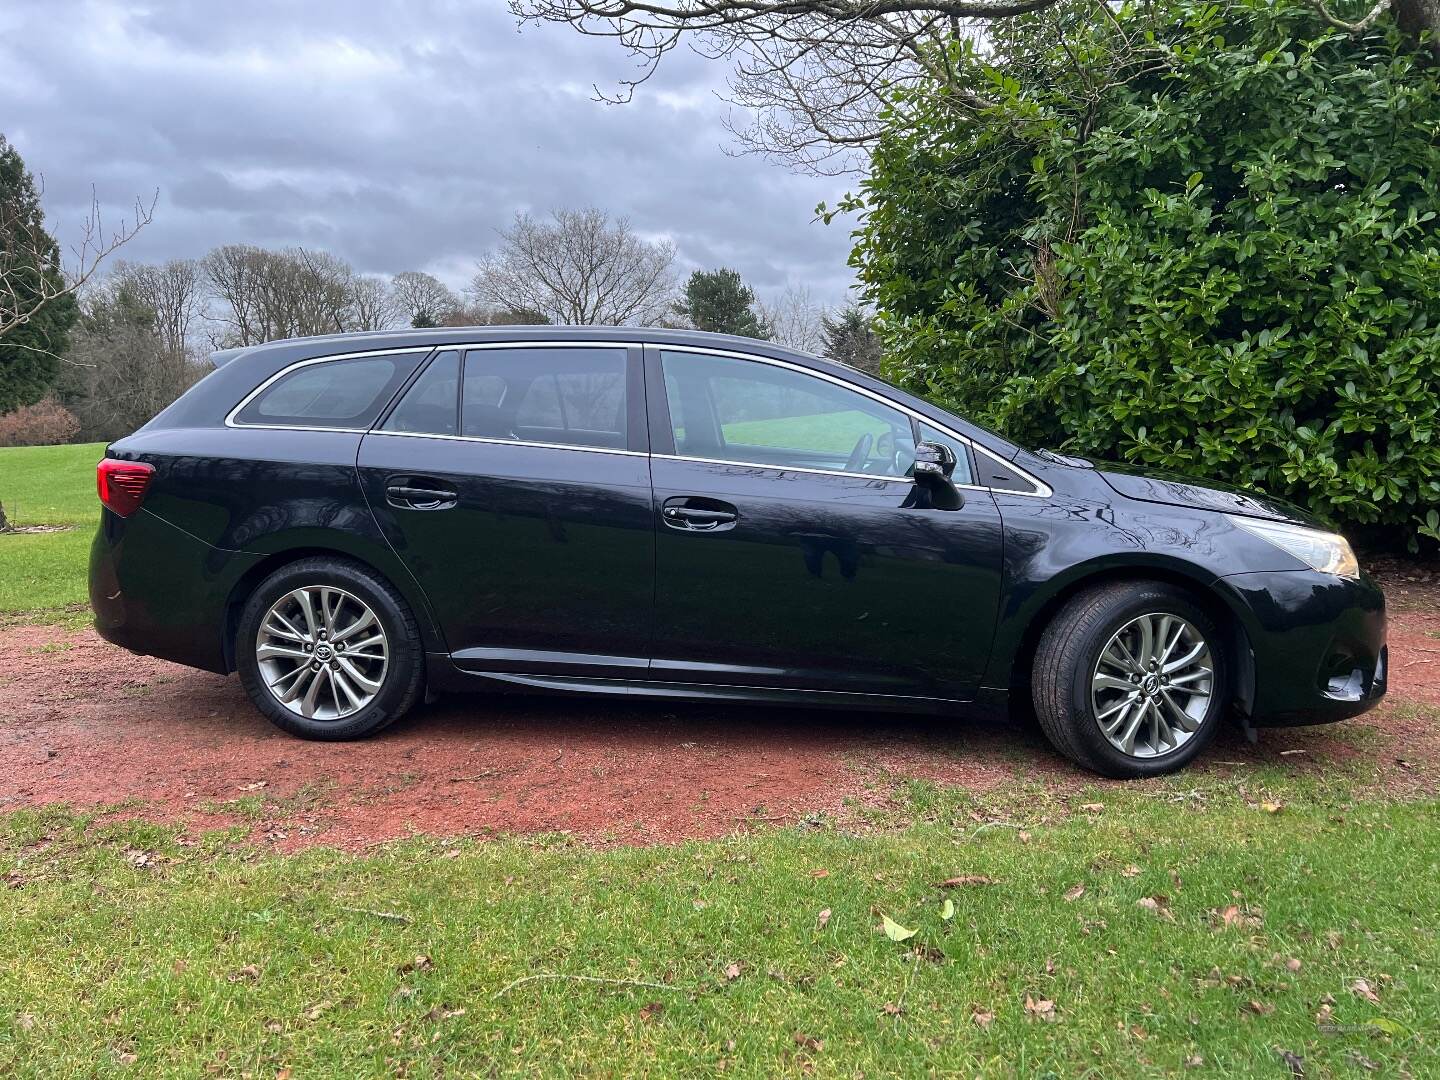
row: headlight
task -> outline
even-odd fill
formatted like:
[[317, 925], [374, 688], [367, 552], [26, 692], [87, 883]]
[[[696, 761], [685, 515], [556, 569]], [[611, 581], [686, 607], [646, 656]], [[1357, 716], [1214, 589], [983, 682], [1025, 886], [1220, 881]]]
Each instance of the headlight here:
[[1227, 515], [1228, 520], [1238, 527], [1280, 548], [1317, 571], [1347, 578], [1358, 578], [1360, 573], [1358, 561], [1349, 543], [1343, 536], [1292, 524], [1231, 515]]

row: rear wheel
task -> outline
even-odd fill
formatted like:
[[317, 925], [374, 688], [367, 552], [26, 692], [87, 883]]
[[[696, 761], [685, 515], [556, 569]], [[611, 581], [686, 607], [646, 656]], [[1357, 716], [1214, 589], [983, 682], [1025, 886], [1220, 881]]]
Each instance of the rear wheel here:
[[1040, 725], [1056, 748], [1080, 764], [1104, 775], [1119, 778], [1152, 776], [1175, 771], [1192, 761], [1214, 737], [1224, 708], [1227, 673], [1219, 629], [1209, 615], [1182, 590], [1157, 582], [1123, 582], [1100, 586], [1077, 595], [1056, 615], [1040, 639], [1034, 665], [1033, 698]]
[[344, 560], [307, 558], [278, 569], [255, 590], [242, 611], [236, 644], [237, 664], [243, 685], [255, 706], [280, 728], [304, 738], [336, 740], [364, 737], [400, 718], [414, 703], [422, 689], [424, 657], [417, 625], [406, 604], [389, 583], [361, 565]]

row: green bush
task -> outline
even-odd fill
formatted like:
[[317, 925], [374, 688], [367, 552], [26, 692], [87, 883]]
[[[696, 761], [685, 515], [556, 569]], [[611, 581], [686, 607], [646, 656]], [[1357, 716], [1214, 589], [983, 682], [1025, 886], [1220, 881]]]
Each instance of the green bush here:
[[[1026, 442], [1233, 481], [1289, 497], [1378, 544], [1415, 547], [1417, 534], [1439, 538], [1440, 474], [1440, 76], [1391, 23], [1355, 39], [1325, 26], [1310, 7], [1298, 2], [1172, 0], [1118, 9], [1113, 25], [1087, 3], [1000, 24], [986, 51], [951, 45], [952, 86], [922, 85], [895, 111], [855, 207], [865, 212], [853, 261], [881, 314], [888, 374]], [[982, 109], [956, 107], [956, 85], [987, 95]]]

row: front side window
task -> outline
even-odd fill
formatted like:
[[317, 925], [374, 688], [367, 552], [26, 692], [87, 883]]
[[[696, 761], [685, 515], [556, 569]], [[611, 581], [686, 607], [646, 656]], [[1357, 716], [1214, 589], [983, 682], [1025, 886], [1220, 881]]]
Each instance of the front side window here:
[[235, 419], [238, 424], [357, 430], [367, 429], [373, 423], [400, 385], [424, 356], [420, 353], [350, 358], [303, 365], [283, 375], [240, 410]]
[[467, 436], [537, 442], [568, 446], [622, 449], [627, 447], [627, 355], [624, 349], [593, 347], [538, 347], [471, 350], [465, 358], [462, 398], [462, 434]]
[[678, 455], [780, 467], [803, 468], [898, 477], [907, 476], [915, 461], [910, 417], [896, 409], [859, 392], [818, 377], [761, 362], [699, 354], [662, 351], [662, 366], [676, 447]]

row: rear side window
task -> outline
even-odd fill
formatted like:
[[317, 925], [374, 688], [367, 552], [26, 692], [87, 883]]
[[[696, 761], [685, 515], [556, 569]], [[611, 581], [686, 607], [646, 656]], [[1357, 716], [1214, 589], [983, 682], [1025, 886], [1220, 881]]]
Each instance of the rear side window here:
[[372, 356], [310, 363], [285, 373], [236, 414], [235, 422], [248, 425], [340, 429], [368, 429], [402, 383], [423, 357], [419, 352]]
[[455, 352], [446, 352], [435, 357], [409, 389], [381, 428], [387, 431], [447, 435], [457, 435], [458, 418], [460, 356]]
[[567, 446], [624, 449], [627, 445], [627, 355], [624, 349], [596, 347], [535, 347], [473, 350], [466, 354], [462, 395], [462, 435], [473, 437], [547, 443]]

